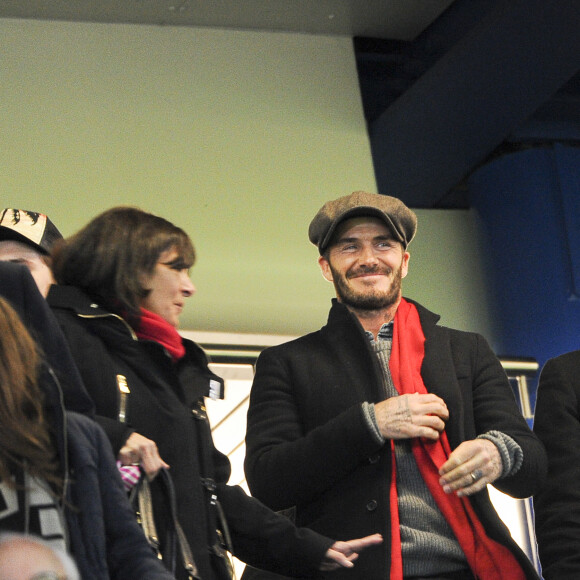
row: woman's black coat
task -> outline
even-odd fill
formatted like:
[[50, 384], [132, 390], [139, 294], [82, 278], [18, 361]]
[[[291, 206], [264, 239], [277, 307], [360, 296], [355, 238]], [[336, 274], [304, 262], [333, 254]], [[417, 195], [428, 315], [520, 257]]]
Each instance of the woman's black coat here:
[[[95, 403], [97, 418], [109, 436], [116, 454], [133, 430], [156, 442], [161, 456], [169, 464], [175, 485], [179, 518], [192, 547], [195, 560], [203, 580], [217, 578], [222, 561], [209, 555], [217, 540], [218, 517], [212, 496], [217, 496], [224, 510], [231, 534], [234, 554], [242, 560], [269, 569], [290, 572], [295, 576], [314, 575], [322, 557], [333, 541], [306, 530], [298, 531], [287, 519], [272, 512], [238, 487], [226, 485], [230, 474], [229, 460], [214, 447], [204, 405], [204, 396], [208, 396], [211, 381], [224, 382], [208, 369], [206, 356], [200, 347], [191, 341], [185, 340], [186, 356], [175, 364], [162, 346], [155, 342], [138, 340], [132, 330], [123, 319], [101, 308], [74, 287], [53, 286], [48, 299], [66, 336], [86, 386]], [[124, 375], [130, 390], [126, 424], [118, 423], [119, 399], [117, 375]], [[156, 512], [157, 523], [162, 526], [163, 513]], [[153, 493], [159, 493], [153, 481]]]

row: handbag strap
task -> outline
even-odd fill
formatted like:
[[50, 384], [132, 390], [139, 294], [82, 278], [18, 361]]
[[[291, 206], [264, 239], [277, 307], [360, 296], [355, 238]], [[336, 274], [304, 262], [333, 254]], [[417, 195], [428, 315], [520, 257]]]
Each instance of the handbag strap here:
[[175, 491], [172, 477], [167, 469], [161, 469], [158, 475], [161, 479], [166, 491], [167, 498], [169, 506], [169, 512], [176, 535], [177, 542], [181, 555], [182, 563], [189, 575], [190, 579], [201, 580], [199, 573], [192, 554], [191, 548], [177, 517], [177, 508]]
[[[174, 573], [176, 569], [176, 547], [179, 546], [182, 562], [191, 580], [201, 580], [186, 536], [177, 518], [177, 506], [173, 480], [167, 469], [161, 469], [157, 476], [164, 490], [165, 498], [168, 504], [171, 524], [172, 529], [166, 531], [164, 555], [161, 554], [159, 537], [157, 531], [153, 511], [153, 505], [149, 481], [143, 470], [138, 482], [131, 490], [129, 497], [130, 502], [138, 511], [138, 521], [150, 545], [158, 557], [163, 560], [166, 567]], [[117, 374], [116, 378], [119, 391], [119, 407], [118, 420], [122, 423], [126, 422], [127, 409], [130, 392], [125, 375]]]
[[153, 513], [153, 504], [150, 483], [143, 472], [139, 480], [130, 492], [129, 499], [131, 503], [138, 512], [138, 521], [150, 545], [159, 558], [163, 560], [165, 567], [174, 574], [176, 570], [176, 554], [178, 548], [183, 566], [187, 572], [190, 580], [201, 580], [188, 540], [177, 518], [176, 496], [171, 476], [166, 469], [161, 469], [157, 477], [163, 490], [164, 498], [169, 516], [170, 524], [164, 536], [164, 550], [161, 554], [160, 544]]
[[[201, 482], [209, 501], [209, 524], [215, 531], [215, 539], [210, 545], [210, 551], [221, 559], [229, 579], [235, 580], [235, 570], [230, 555], [234, 552], [229, 529], [223, 508], [218, 498], [216, 481], [210, 477], [201, 477]], [[198, 438], [199, 452], [202, 473], [216, 473], [212, 453], [213, 444], [211, 428], [208, 418], [204, 400], [200, 398], [192, 409], [192, 417], [201, 423], [201, 430], [205, 430], [205, 442], [203, 437]]]
[[184, 532], [180, 524], [176, 521], [175, 525], [184, 567], [188, 573], [190, 580], [201, 580], [188, 542]]
[[176, 573], [176, 553], [178, 548], [182, 563], [189, 576], [190, 580], [201, 580], [188, 540], [178, 520], [177, 515], [176, 499], [173, 481], [167, 469], [161, 469], [157, 477], [162, 488], [170, 521], [170, 525], [164, 537], [165, 543], [163, 554], [161, 554], [160, 545], [153, 514], [153, 505], [150, 484], [144, 472], [138, 483], [131, 492], [130, 499], [133, 505], [137, 504], [139, 513], [139, 522], [149, 543], [169, 571]]
[[153, 510], [150, 485], [144, 473], [140, 476], [137, 492], [137, 497], [139, 516], [140, 520], [139, 522], [149, 543], [159, 558], [161, 558], [159, 536], [158, 536], [153, 514]]

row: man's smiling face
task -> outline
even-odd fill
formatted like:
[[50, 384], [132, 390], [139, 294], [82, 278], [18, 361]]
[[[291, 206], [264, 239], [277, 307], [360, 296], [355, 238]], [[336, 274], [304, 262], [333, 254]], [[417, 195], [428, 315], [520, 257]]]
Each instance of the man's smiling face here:
[[334, 283], [338, 300], [346, 305], [359, 310], [377, 310], [387, 308], [398, 302], [401, 296], [401, 282], [408, 272], [409, 253], [403, 250], [401, 243], [394, 238], [390, 230], [381, 219], [369, 217], [358, 217], [347, 220], [339, 226], [325, 255], [319, 258], [319, 263], [325, 278]]

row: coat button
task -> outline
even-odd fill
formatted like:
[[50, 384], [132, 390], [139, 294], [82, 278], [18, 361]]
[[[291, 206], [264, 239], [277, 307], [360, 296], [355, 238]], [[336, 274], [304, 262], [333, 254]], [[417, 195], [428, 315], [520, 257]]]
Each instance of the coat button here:
[[206, 415], [202, 410], [194, 408], [193, 410], [192, 408], [192, 414], [194, 418], [198, 420], [203, 421], [206, 419]]
[[371, 464], [375, 464], [379, 462], [380, 460], [380, 455], [376, 454], [368, 458], [369, 463]]
[[204, 404], [202, 402], [198, 402], [196, 406], [191, 410], [194, 418], [200, 420], [206, 420], [207, 418], [206, 408]]
[[366, 505], [367, 512], [368, 511], [372, 511], [376, 510], [377, 506], [377, 501], [375, 500], [370, 500]]

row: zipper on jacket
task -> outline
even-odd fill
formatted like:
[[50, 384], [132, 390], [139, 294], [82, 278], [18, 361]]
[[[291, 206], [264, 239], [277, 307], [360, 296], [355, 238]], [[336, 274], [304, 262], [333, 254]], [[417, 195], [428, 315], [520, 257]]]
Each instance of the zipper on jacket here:
[[110, 313], [90, 315], [77, 313], [78, 317], [86, 319], [96, 319], [112, 317], [117, 319], [124, 324], [124, 325], [128, 330], [133, 340], [137, 341], [138, 338], [132, 327], [127, 323], [125, 319], [118, 315], [113, 313]]
[[[126, 423], [126, 418], [128, 398], [130, 394], [130, 390], [125, 376], [121, 374], [117, 374], [116, 377], [118, 389], [120, 394], [119, 405], [118, 419], [120, 423]], [[134, 341], [138, 341], [138, 338], [132, 327], [128, 324], [124, 318], [116, 314], [108, 312], [109, 313], [90, 315], [77, 313], [77, 317], [85, 319], [91, 319], [114, 318], [119, 320], [126, 328]]]
[[[64, 511], [66, 508], [66, 499], [70, 483], [70, 468], [69, 461], [68, 438], [68, 428], [63, 388], [56, 374], [50, 365], [47, 365], [48, 372], [54, 381], [57, 389], [63, 420], [63, 434], [64, 456], [62, 459], [64, 474], [63, 488], [61, 500], [61, 507], [63, 511], [62, 516], [65, 519]], [[68, 526], [63, 523], [63, 531], [65, 543], [66, 546], [70, 547], [70, 540]]]
[[128, 397], [130, 393], [130, 390], [128, 386], [127, 381], [125, 376], [121, 374], [117, 374], [116, 376], [120, 397], [119, 409], [118, 418], [119, 422], [124, 423], [126, 422], [126, 416]]

